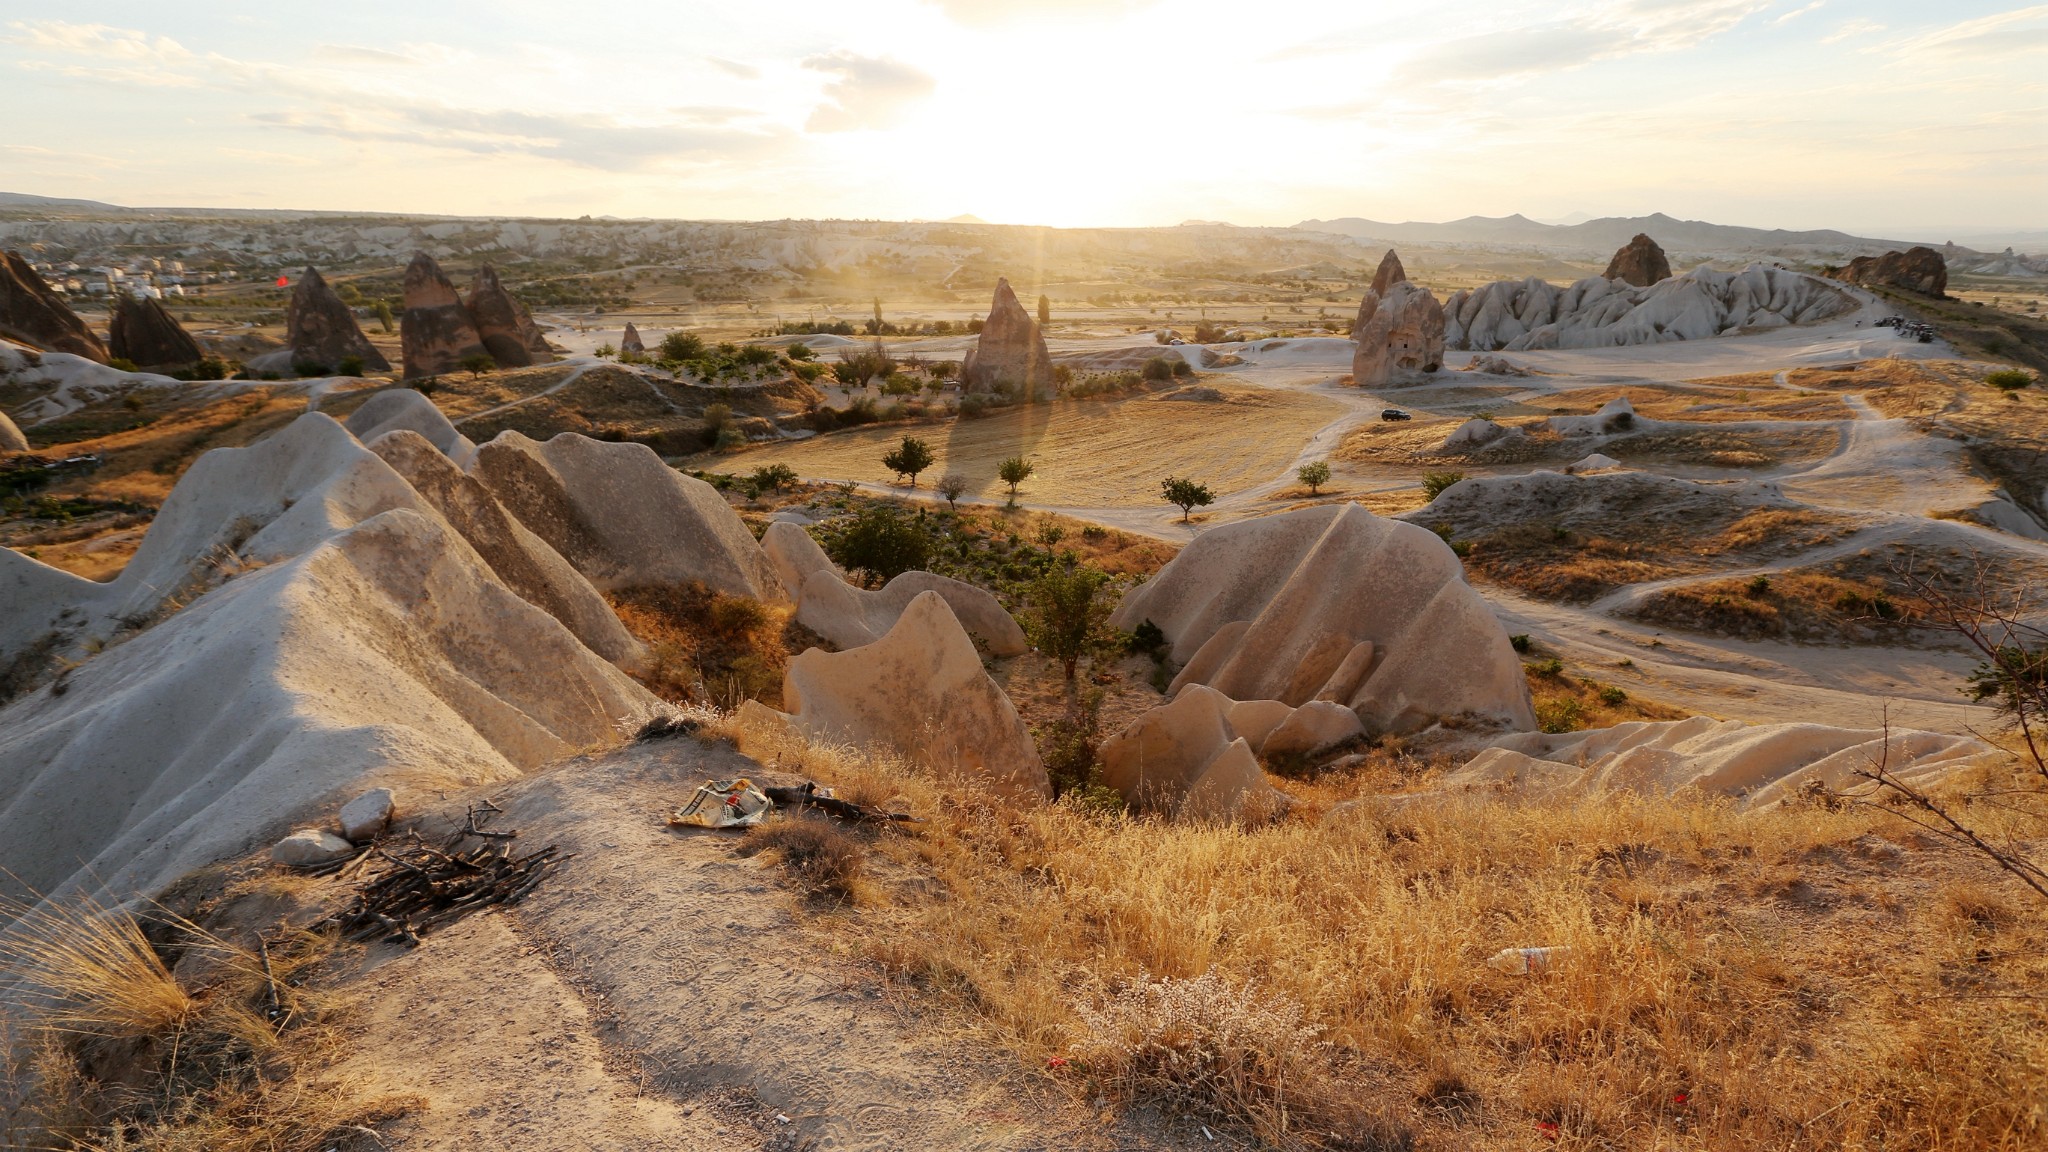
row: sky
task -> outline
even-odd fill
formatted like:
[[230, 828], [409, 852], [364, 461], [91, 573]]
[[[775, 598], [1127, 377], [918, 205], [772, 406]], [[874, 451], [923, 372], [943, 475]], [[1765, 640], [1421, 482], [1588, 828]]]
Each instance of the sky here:
[[1870, 235], [2048, 228], [2048, 4], [1818, 0], [1343, 0], [756, 0], [716, 3], [361, 0], [348, 4], [0, 0], [0, 190], [130, 204], [542, 216], [950, 218], [1064, 226], [1161, 226], [1195, 218], [1261, 226], [1351, 215], [1394, 221], [1522, 214], [1539, 219], [1652, 213], [1765, 227], [1838, 228]]

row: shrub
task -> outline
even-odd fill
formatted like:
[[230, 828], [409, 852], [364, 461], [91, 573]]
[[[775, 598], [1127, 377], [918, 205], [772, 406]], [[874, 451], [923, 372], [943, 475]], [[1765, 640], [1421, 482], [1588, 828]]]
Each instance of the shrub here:
[[1055, 798], [1099, 785], [1099, 765], [1097, 759], [1102, 692], [1098, 689], [1083, 693], [1071, 701], [1063, 714], [1034, 733]]
[[741, 856], [752, 856], [768, 850], [775, 853], [777, 862], [811, 896], [841, 900], [851, 900], [864, 867], [864, 850], [852, 837], [822, 819], [793, 817], [771, 821], [751, 828], [737, 850]]
[[2026, 388], [2036, 383], [2036, 378], [2031, 374], [2019, 369], [2008, 368], [1994, 371], [1986, 375], [1984, 382], [1991, 387], [2010, 392]]
[[667, 361], [684, 362], [699, 360], [706, 355], [707, 350], [701, 338], [694, 334], [682, 331], [668, 333], [661, 341], [659, 347], [660, 358]]
[[935, 486], [937, 492], [948, 502], [949, 508], [957, 509], [957, 499], [964, 494], [968, 486], [966, 479], [958, 475], [947, 475], [938, 480]]
[[777, 463], [758, 467], [750, 476], [750, 481], [758, 491], [776, 491], [784, 487], [795, 484], [799, 478], [795, 470], [787, 464]]
[[1584, 722], [1584, 707], [1576, 697], [1566, 697], [1539, 703], [1535, 710], [1540, 729], [1544, 732], [1555, 734], [1571, 732], [1580, 729]]
[[1171, 380], [1173, 376], [1172, 365], [1166, 357], [1152, 357], [1145, 362], [1141, 371], [1142, 378], [1148, 381], [1158, 382]]
[[477, 353], [462, 358], [458, 363], [460, 367], [471, 373], [473, 377], [480, 377], [496, 368], [496, 361], [487, 353]]
[[1316, 461], [1301, 467], [1297, 473], [1298, 479], [1310, 487], [1312, 495], [1319, 494], [1319, 487], [1330, 480], [1332, 472], [1328, 463], [1324, 461]]
[[1527, 634], [1517, 634], [1509, 636], [1513, 650], [1520, 654], [1528, 654], [1532, 648], [1531, 637]]
[[915, 488], [917, 475], [931, 466], [936, 458], [926, 441], [905, 435], [897, 447], [885, 454], [882, 461], [885, 466], [900, 477], [906, 475], [910, 478], [910, 486]]
[[791, 361], [812, 361], [815, 354], [806, 343], [799, 342], [791, 345], [785, 350], [785, 354]]
[[1463, 472], [1426, 472], [1422, 479], [1422, 487], [1428, 500], [1433, 502], [1443, 491], [1466, 478]]
[[1627, 693], [1618, 686], [1601, 686], [1598, 692], [1598, 697], [1603, 704], [1610, 706], [1619, 706], [1627, 700]]
[[614, 358], [617, 354], [617, 348], [608, 342], [598, 346], [593, 352], [600, 360], [608, 360]]
[[714, 448], [719, 451], [727, 451], [745, 446], [746, 438], [737, 426], [730, 424], [726, 424], [717, 430], [713, 444]]
[[1746, 586], [1747, 595], [1752, 598], [1759, 598], [1765, 595], [1770, 591], [1771, 583], [1769, 576], [1762, 574], [1758, 574], [1749, 581]]
[[1172, 366], [1171, 370], [1174, 377], [1181, 378], [1189, 378], [1193, 376], [1193, 367], [1184, 358], [1174, 357], [1171, 362]]
[[[328, 366], [322, 362], [306, 359], [295, 359], [292, 364], [292, 373], [298, 377], [320, 377], [328, 374]], [[110, 366], [118, 367], [122, 363], [126, 363], [117, 359], [110, 362]], [[134, 371], [132, 365], [125, 370]]]
[[1015, 506], [1018, 486], [1035, 473], [1035, 465], [1021, 457], [1011, 457], [1004, 460], [999, 467], [999, 477], [1009, 486], [1009, 506]]
[[1032, 582], [1027, 594], [1029, 605], [1023, 625], [1034, 645], [1048, 657], [1059, 662], [1070, 686], [1077, 677], [1078, 661], [1098, 639], [1108, 610], [1097, 595], [1107, 578], [1104, 572], [1072, 563], [1054, 565]]
[[903, 572], [927, 567], [935, 543], [921, 513], [914, 517], [907, 516], [894, 504], [873, 504], [859, 510], [851, 519], [833, 527], [823, 545], [829, 556], [846, 570], [868, 573], [871, 583], [883, 583]]
[[1188, 520], [1192, 507], [1205, 506], [1213, 503], [1214, 495], [1206, 486], [1186, 478], [1169, 477], [1161, 481], [1162, 492], [1166, 501], [1182, 508], [1184, 524]]

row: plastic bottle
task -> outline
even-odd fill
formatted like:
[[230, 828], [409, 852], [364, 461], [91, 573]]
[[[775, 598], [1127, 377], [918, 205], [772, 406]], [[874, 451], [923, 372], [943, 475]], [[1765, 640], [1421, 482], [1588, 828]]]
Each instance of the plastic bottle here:
[[1484, 961], [1487, 966], [1504, 974], [1520, 975], [1546, 971], [1554, 967], [1569, 955], [1571, 948], [1564, 946], [1513, 948], [1503, 949]]

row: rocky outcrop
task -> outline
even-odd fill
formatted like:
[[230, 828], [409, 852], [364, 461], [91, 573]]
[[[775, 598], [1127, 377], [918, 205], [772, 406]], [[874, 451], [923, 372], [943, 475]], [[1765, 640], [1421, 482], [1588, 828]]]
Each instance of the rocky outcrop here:
[[1518, 434], [1519, 430], [1504, 426], [1482, 417], [1474, 417], [1463, 423], [1443, 440], [1437, 450], [1448, 453], [1458, 453], [1478, 450], [1509, 436]]
[[1605, 279], [1622, 281], [1640, 287], [1648, 287], [1672, 276], [1666, 255], [1659, 245], [1646, 234], [1638, 233], [1628, 244], [1617, 250], [1604, 274]]
[[1251, 743], [1234, 729], [1231, 717], [1240, 707], [1220, 693], [1197, 685], [1178, 694], [1170, 703], [1146, 712], [1120, 732], [1104, 741], [1097, 753], [1104, 785], [1116, 790], [1134, 810], [1194, 822], [1271, 819], [1287, 809], [1286, 798], [1268, 783], [1254, 756]]
[[553, 362], [554, 356], [527, 309], [503, 287], [494, 268], [484, 263], [474, 275], [470, 293], [465, 303], [482, 342], [500, 367], [522, 367]]
[[1369, 290], [1363, 300], [1352, 332], [1356, 345], [1353, 360], [1353, 379], [1359, 387], [1381, 387], [1416, 373], [1433, 373], [1442, 366], [1445, 343], [1445, 315], [1442, 307], [1430, 292], [1404, 279], [1392, 282], [1385, 294]]
[[367, 371], [387, 371], [390, 366], [386, 357], [371, 344], [358, 325], [351, 309], [338, 297], [316, 268], [308, 266], [295, 286], [287, 308], [285, 338], [294, 364], [318, 364], [327, 372], [337, 372], [346, 359], [358, 359]]
[[405, 430], [419, 434], [461, 468], [467, 469], [476, 455], [476, 446], [454, 426], [428, 397], [413, 389], [389, 389], [375, 394], [352, 413], [343, 424], [365, 445], [390, 432]]
[[1939, 251], [1923, 246], [1915, 246], [1902, 253], [1895, 251], [1876, 257], [1858, 257], [1845, 267], [1832, 273], [1837, 279], [1859, 285], [1897, 288], [1936, 298], [1946, 298], [1947, 273], [1945, 259]]
[[1494, 612], [1464, 581], [1461, 563], [1439, 536], [1424, 528], [1375, 516], [1358, 505], [1316, 507], [1214, 527], [1200, 535], [1152, 579], [1127, 594], [1110, 621], [1128, 631], [1149, 620], [1163, 630], [1183, 668], [1174, 689], [1193, 683], [1209, 685], [1235, 700], [1279, 700], [1294, 707], [1318, 699], [1347, 704], [1373, 732], [1414, 732], [1443, 717], [1467, 714], [1520, 730], [1535, 727], [1530, 697], [1520, 662]]
[[1407, 280], [1405, 269], [1394, 249], [1388, 249], [1376, 270], [1370, 289], [1374, 293], [1382, 298], [1386, 296], [1389, 289], [1393, 284]]
[[628, 322], [625, 326], [620, 342], [619, 351], [622, 356], [631, 355], [644, 355], [646, 350], [641, 336], [633, 322]]
[[109, 342], [113, 356], [124, 359], [144, 369], [184, 368], [197, 363], [205, 356], [197, 343], [164, 308], [158, 300], [124, 293], [117, 298], [109, 329]]
[[404, 378], [408, 380], [454, 372], [468, 356], [488, 355], [469, 313], [453, 285], [432, 258], [423, 252], [416, 254], [406, 270], [404, 282], [404, 309], [401, 321]]
[[105, 365], [111, 357], [101, 341], [17, 251], [0, 253], [0, 336], [39, 350], [73, 354]]
[[799, 595], [810, 577], [821, 572], [840, 578], [844, 575], [809, 533], [797, 523], [784, 521], [770, 523], [761, 538], [762, 549], [784, 590], [793, 596]]
[[25, 453], [31, 450], [30, 444], [20, 429], [5, 412], [0, 412], [0, 456]]
[[811, 737], [868, 748], [886, 748], [910, 760], [952, 776], [985, 780], [996, 789], [1015, 795], [1046, 796], [1050, 791], [1047, 775], [1027, 728], [1006, 696], [985, 671], [973, 643], [939, 593], [925, 592], [914, 598], [887, 634], [873, 643], [836, 654], [813, 648], [792, 659], [784, 677], [783, 696], [794, 726]]
[[1498, 282], [1454, 293], [1444, 305], [1446, 347], [1486, 352], [1631, 346], [1695, 339], [1825, 321], [1855, 312], [1860, 306], [1850, 294], [1818, 277], [1757, 264], [1732, 274], [1703, 267], [1645, 288], [1602, 277], [1591, 277], [1561, 288], [1536, 278]]
[[961, 626], [996, 658], [1022, 655], [1029, 648], [1021, 628], [993, 595], [984, 590], [958, 580], [921, 571], [901, 572], [881, 589], [872, 591], [847, 584], [834, 570], [813, 571], [801, 586], [796, 621], [842, 650], [871, 643], [888, 633], [918, 595], [933, 593], [945, 600]]
[[472, 472], [501, 504], [603, 592], [639, 586], [699, 582], [718, 592], [764, 600], [785, 594], [766, 556], [734, 509], [708, 484], [670, 468], [645, 444], [601, 442], [565, 432], [542, 444], [509, 429], [479, 448]]
[[983, 393], [1007, 388], [1032, 397], [1052, 387], [1052, 365], [1042, 332], [1028, 312], [1024, 309], [1006, 279], [999, 279], [989, 314], [975, 346], [963, 363], [962, 378], [968, 393]]

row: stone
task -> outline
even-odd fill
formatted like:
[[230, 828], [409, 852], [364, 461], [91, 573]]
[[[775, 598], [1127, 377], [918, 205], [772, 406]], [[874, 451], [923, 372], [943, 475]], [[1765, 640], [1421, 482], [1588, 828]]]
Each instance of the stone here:
[[901, 572], [881, 589], [873, 591], [851, 586], [834, 570], [813, 571], [800, 588], [796, 621], [843, 650], [870, 644], [891, 630], [912, 601], [926, 593], [935, 593], [945, 600], [961, 626], [995, 657], [1006, 658], [1023, 654], [1029, 648], [1021, 628], [993, 595], [984, 590], [958, 580], [921, 571]]
[[489, 355], [455, 287], [431, 256], [419, 251], [408, 265], [404, 280], [404, 310], [400, 321], [403, 352], [403, 377], [408, 380], [451, 373], [459, 369], [463, 360], [476, 355]]
[[31, 449], [29, 442], [21, 430], [6, 413], [0, 411], [0, 455], [29, 453]]
[[1544, 422], [1545, 429], [1560, 436], [1582, 436], [1615, 434], [1642, 430], [1642, 425], [1627, 396], [1619, 396], [1607, 402], [1592, 415], [1569, 415], [1548, 417]]
[[783, 698], [794, 725], [816, 739], [827, 739], [870, 749], [883, 748], [948, 775], [982, 780], [1007, 794], [1037, 797], [1050, 796], [1049, 779], [1028, 730], [1001, 689], [988, 676], [971, 639], [938, 592], [917, 594], [887, 634], [872, 644], [832, 654], [814, 647], [791, 660], [784, 677]]
[[496, 271], [490, 264], [483, 264], [474, 275], [470, 292], [465, 304], [485, 348], [501, 367], [523, 367], [552, 362], [556, 358], [527, 309], [503, 287]]
[[0, 337], [40, 350], [76, 355], [104, 365], [111, 357], [99, 338], [16, 250], [0, 253]]
[[1527, 377], [1535, 374], [1531, 369], [1496, 355], [1474, 355], [1467, 365], [1467, 371], [1477, 372], [1490, 375], [1516, 377]]
[[620, 355], [644, 355], [646, 350], [641, 336], [636, 327], [633, 323], [629, 322], [625, 325], [619, 348]]
[[1236, 705], [1223, 694], [1198, 685], [1179, 693], [1169, 704], [1147, 711], [1121, 731], [1105, 740], [1098, 751], [1102, 783], [1120, 793], [1135, 811], [1191, 821], [1267, 820], [1286, 809], [1286, 797], [1273, 789], [1258, 766], [1249, 742], [1234, 730], [1228, 716]]
[[1485, 447], [1517, 431], [1484, 418], [1475, 417], [1466, 421], [1446, 437], [1439, 447], [1439, 451], [1450, 452], [1468, 451]]
[[276, 862], [291, 867], [312, 867], [347, 858], [355, 853], [356, 847], [348, 841], [329, 832], [317, 829], [299, 829], [281, 840], [271, 848], [271, 857]]
[[205, 356], [194, 338], [182, 328], [157, 299], [124, 293], [117, 297], [109, 329], [109, 340], [112, 354], [145, 369], [190, 367]]
[[285, 336], [292, 363], [320, 364], [327, 372], [338, 372], [347, 358], [359, 359], [366, 371], [389, 371], [390, 365], [386, 357], [366, 338], [348, 305], [340, 299], [315, 267], [307, 266], [294, 289], [287, 307]]
[[1501, 281], [1454, 293], [1444, 304], [1445, 346], [1482, 352], [1619, 347], [1711, 338], [1742, 332], [1822, 322], [1855, 313], [1862, 305], [1850, 293], [1820, 277], [1754, 263], [1740, 272], [1721, 272], [1705, 266], [1644, 288], [1606, 277], [1590, 277], [1561, 288], [1534, 277], [1518, 281]]
[[771, 564], [741, 518], [711, 485], [670, 468], [646, 444], [601, 442], [567, 432], [542, 444], [509, 429], [479, 448], [472, 473], [501, 505], [601, 590], [609, 592], [639, 586], [699, 582], [716, 591], [765, 601], [786, 595]]
[[811, 534], [795, 521], [777, 520], [769, 524], [761, 539], [762, 549], [782, 586], [788, 593], [800, 595], [810, 576], [822, 572], [843, 579], [843, 575]]
[[962, 377], [967, 393], [985, 393], [1006, 387], [1018, 391], [1024, 397], [1034, 397], [1053, 386], [1052, 364], [1042, 332], [1019, 301], [1007, 280], [999, 278], [990, 312], [974, 347], [963, 362]]
[[1567, 466], [1564, 470], [1569, 475], [1610, 470], [1623, 467], [1620, 461], [1601, 453], [1593, 453]]
[[1353, 332], [1356, 343], [1353, 360], [1353, 379], [1358, 387], [1382, 387], [1417, 372], [1432, 373], [1441, 368], [1445, 346], [1445, 323], [1443, 307], [1428, 290], [1402, 279], [1391, 284], [1385, 296], [1369, 290], [1361, 304]]
[[1605, 279], [1622, 281], [1640, 287], [1648, 287], [1671, 277], [1672, 273], [1666, 255], [1659, 245], [1646, 234], [1639, 234], [1614, 254], [1604, 274]]
[[378, 392], [349, 415], [343, 426], [367, 445], [390, 431], [407, 430], [417, 433], [461, 468], [467, 468], [474, 459], [477, 450], [474, 443], [461, 434], [429, 398], [416, 390], [397, 388]]
[[1259, 752], [1268, 736], [1283, 724], [1295, 709], [1280, 700], [1251, 700], [1230, 703], [1226, 717], [1235, 735], [1245, 740], [1254, 753]]
[[1404, 268], [1397, 254], [1393, 249], [1388, 249], [1377, 268], [1370, 288], [1373, 293], [1384, 299], [1393, 284], [1407, 280]]
[[360, 794], [341, 808], [339, 819], [343, 834], [349, 841], [361, 842], [374, 838], [388, 827], [395, 813], [395, 798], [391, 789], [379, 787]]
[[[1238, 700], [1275, 699], [1296, 707], [1320, 697], [1341, 672], [1359, 677], [1357, 686], [1342, 700], [1374, 732], [1413, 732], [1446, 717], [1469, 716], [1515, 729], [1534, 728], [1534, 714], [1520, 661], [1492, 608], [1465, 583], [1460, 560], [1437, 534], [1417, 525], [1380, 518], [1356, 504], [1309, 508], [1212, 527], [1198, 536], [1156, 575], [1127, 594], [1110, 623], [1128, 631], [1149, 619], [1166, 634], [1175, 660], [1187, 661], [1173, 690], [1199, 682]], [[1345, 668], [1364, 641], [1373, 644], [1363, 672]]]
[[1895, 251], [1876, 257], [1867, 256], [1855, 258], [1846, 267], [1831, 273], [1837, 279], [1858, 285], [1896, 288], [1939, 299], [1946, 298], [1947, 273], [1945, 259], [1939, 251], [1923, 246], [1915, 246], [1902, 253]]
[[1364, 734], [1365, 728], [1355, 712], [1343, 704], [1327, 700], [1313, 700], [1293, 709], [1287, 719], [1270, 733], [1263, 742], [1260, 755], [1268, 758], [1312, 755]]

